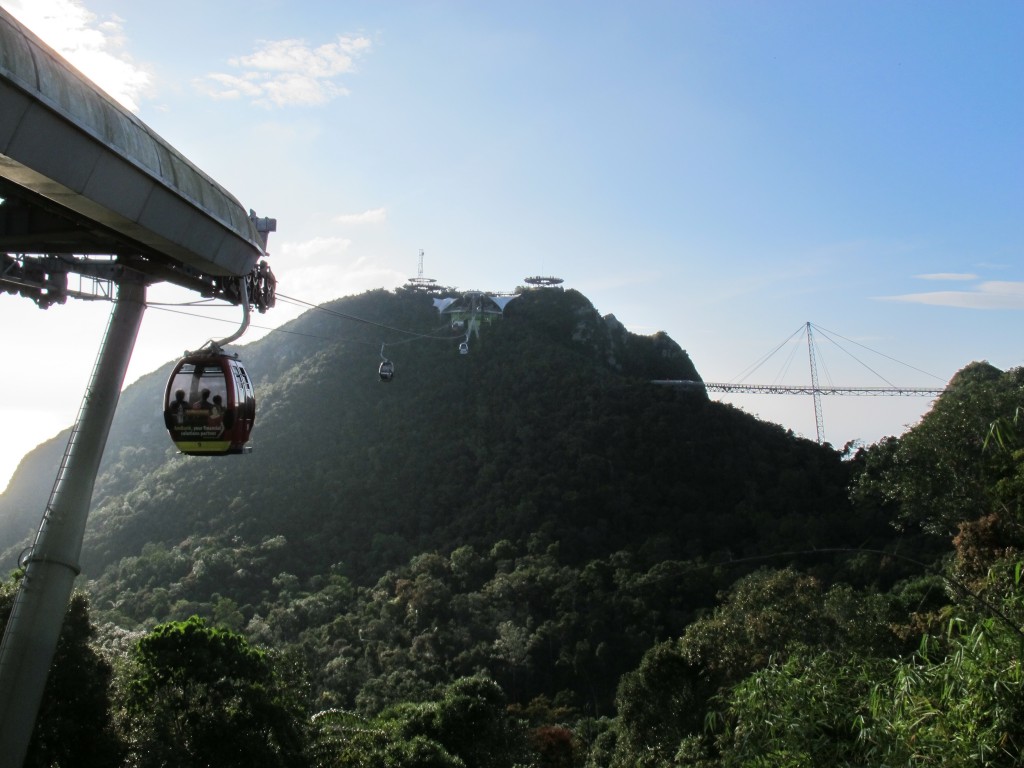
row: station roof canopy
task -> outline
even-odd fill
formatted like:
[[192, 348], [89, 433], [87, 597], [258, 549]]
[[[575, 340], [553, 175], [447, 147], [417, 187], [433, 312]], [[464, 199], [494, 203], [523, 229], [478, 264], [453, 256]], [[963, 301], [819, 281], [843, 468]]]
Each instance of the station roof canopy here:
[[176, 270], [211, 277], [248, 275], [266, 252], [266, 239], [276, 222], [259, 218], [126, 109], [111, 98], [0, 7], [0, 199], [0, 253], [101, 254], [135, 258], [134, 267], [160, 274]]

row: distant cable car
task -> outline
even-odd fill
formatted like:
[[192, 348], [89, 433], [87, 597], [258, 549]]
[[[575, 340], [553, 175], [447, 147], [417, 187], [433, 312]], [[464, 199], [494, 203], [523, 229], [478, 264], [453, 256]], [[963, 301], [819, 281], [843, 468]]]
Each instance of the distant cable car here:
[[386, 357], [384, 353], [386, 344], [381, 344], [380, 354], [381, 362], [379, 365], [378, 372], [381, 382], [389, 382], [393, 378], [395, 369], [393, 362]]
[[469, 347], [468, 342], [462, 341], [459, 346], [459, 353], [462, 355], [466, 355], [469, 351]]
[[172, 440], [183, 454], [208, 456], [247, 453], [252, 449], [247, 444], [255, 419], [255, 395], [252, 383], [238, 357], [225, 354], [219, 347], [213, 347], [188, 354], [177, 363], [168, 380], [164, 400], [164, 422]]

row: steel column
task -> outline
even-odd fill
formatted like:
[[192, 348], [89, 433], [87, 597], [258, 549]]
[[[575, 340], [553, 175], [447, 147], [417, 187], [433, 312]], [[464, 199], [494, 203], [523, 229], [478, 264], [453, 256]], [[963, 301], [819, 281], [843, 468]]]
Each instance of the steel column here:
[[73, 585], [80, 570], [79, 561], [94, 483], [145, 307], [146, 289], [142, 283], [127, 279], [119, 282], [118, 294], [86, 393], [31, 552], [24, 560], [25, 571], [0, 648], [0, 759], [4, 768], [22, 766], [26, 754]]

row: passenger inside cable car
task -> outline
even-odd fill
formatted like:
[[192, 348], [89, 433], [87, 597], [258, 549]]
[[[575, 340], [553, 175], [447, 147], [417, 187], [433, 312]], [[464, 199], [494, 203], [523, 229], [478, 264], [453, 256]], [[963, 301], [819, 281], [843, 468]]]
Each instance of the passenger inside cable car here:
[[165, 425], [173, 441], [181, 452], [191, 455], [222, 455], [249, 452], [247, 444], [255, 418], [255, 398], [252, 384], [239, 360], [222, 354], [200, 353], [188, 356], [178, 363], [168, 380], [164, 403]]

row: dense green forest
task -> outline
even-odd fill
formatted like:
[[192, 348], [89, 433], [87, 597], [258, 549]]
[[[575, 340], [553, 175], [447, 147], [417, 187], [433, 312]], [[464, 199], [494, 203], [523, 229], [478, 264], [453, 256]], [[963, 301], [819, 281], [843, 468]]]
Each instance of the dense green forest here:
[[[124, 392], [95, 491], [78, 593], [72, 601], [31, 750], [29, 765], [499, 766], [503, 767], [1024, 765], [1024, 709], [1021, 497], [1024, 493], [1024, 368], [1002, 372], [982, 362], [965, 366], [923, 420], [904, 434], [864, 448], [821, 446], [708, 398], [701, 388], [667, 388], [652, 379], [701, 379], [689, 356], [667, 336], [636, 337], [575, 291], [530, 290], [508, 304], [503, 318], [482, 327], [465, 356], [425, 294], [377, 291], [333, 302], [240, 351], [257, 385], [260, 411], [250, 456], [209, 459], [176, 455], [161, 426], [159, 399], [169, 368], [145, 377]], [[0, 546], [12, 567], [43, 506], [60, 437], [27, 458], [0, 502]], [[395, 380], [382, 384], [375, 373], [382, 343], [396, 366]], [[10, 610], [14, 579], [0, 591], [0, 619]]]

